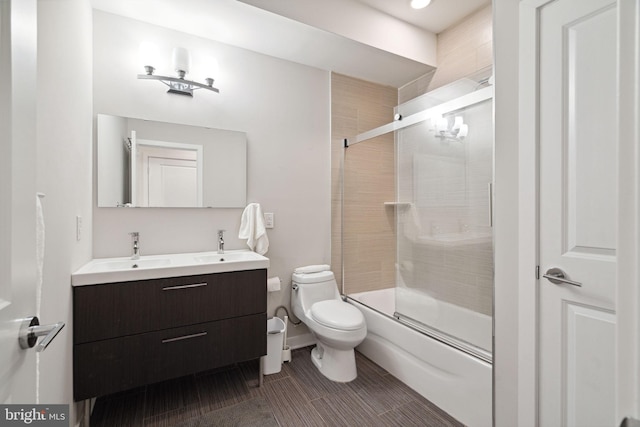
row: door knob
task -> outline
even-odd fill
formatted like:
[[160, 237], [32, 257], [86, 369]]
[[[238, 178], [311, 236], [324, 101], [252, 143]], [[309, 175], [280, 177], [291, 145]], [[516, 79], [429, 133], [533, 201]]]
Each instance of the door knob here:
[[45, 350], [48, 346], [63, 328], [66, 324], [63, 322], [47, 325], [40, 325], [38, 317], [34, 316], [24, 319], [21, 325], [19, 333], [19, 344], [22, 349], [26, 349], [34, 347], [36, 344], [38, 337], [44, 337], [36, 348], [37, 353]]
[[564, 271], [558, 268], [551, 268], [542, 276], [547, 279], [552, 283], [557, 284], [567, 284], [579, 287], [583, 287], [581, 283], [567, 279]]

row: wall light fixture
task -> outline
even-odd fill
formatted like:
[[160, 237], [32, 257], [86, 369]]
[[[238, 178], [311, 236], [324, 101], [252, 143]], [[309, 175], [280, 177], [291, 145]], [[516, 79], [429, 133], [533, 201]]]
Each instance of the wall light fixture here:
[[[185, 48], [177, 47], [173, 49], [172, 60], [172, 64], [176, 73], [176, 77], [158, 75], [154, 74], [155, 68], [154, 64], [157, 64], [157, 48], [152, 44], [145, 42], [140, 45], [140, 58], [146, 74], [138, 74], [137, 79], [157, 80], [169, 87], [167, 92], [182, 95], [193, 96], [193, 91], [199, 89], [204, 89], [219, 93], [219, 89], [213, 87], [214, 77], [205, 77], [205, 83], [201, 83], [194, 81], [185, 79], [191, 68], [191, 59], [189, 51]], [[216, 71], [214, 66], [209, 75], [213, 76]]]
[[452, 125], [447, 117], [432, 118], [431, 123], [435, 123], [435, 136], [443, 140], [448, 139], [463, 140], [468, 134], [469, 126], [463, 122], [463, 116], [455, 116]]

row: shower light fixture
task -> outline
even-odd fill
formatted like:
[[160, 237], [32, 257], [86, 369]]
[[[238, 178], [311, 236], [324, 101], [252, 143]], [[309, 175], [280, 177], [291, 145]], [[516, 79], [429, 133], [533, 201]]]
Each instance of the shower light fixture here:
[[[189, 51], [185, 48], [180, 47], [174, 48], [172, 56], [172, 65], [177, 75], [176, 77], [157, 75], [154, 74], [155, 69], [154, 64], [157, 64], [157, 50], [154, 45], [145, 42], [140, 45], [140, 57], [146, 74], [139, 74], [136, 78], [141, 79], [157, 80], [169, 87], [167, 92], [182, 95], [193, 96], [193, 91], [199, 89], [204, 89], [219, 93], [219, 89], [213, 87], [214, 77], [208, 77], [204, 79], [206, 83], [200, 83], [195, 81], [184, 79], [191, 69], [191, 59]], [[208, 75], [213, 76], [217, 70], [213, 66]]]
[[463, 122], [462, 116], [455, 116], [452, 124], [450, 126], [450, 120], [445, 117], [438, 117], [431, 120], [432, 124], [435, 124], [435, 137], [442, 139], [449, 139], [462, 140], [468, 135], [468, 125]]
[[411, 0], [410, 4], [412, 8], [417, 9], [421, 9], [427, 7], [431, 2], [431, 0]]

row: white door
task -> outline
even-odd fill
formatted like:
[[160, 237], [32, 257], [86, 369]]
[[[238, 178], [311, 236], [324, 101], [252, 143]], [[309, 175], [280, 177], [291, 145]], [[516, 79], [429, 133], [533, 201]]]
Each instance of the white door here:
[[542, 275], [553, 268], [560, 268], [568, 278], [581, 284], [554, 283], [543, 277], [539, 284], [540, 354], [539, 389], [541, 426], [611, 426], [615, 424], [615, 324], [617, 193], [617, 12], [615, 0], [559, 0], [540, 8], [539, 123], [540, 169], [540, 266]]
[[131, 185], [134, 196], [134, 206], [169, 207], [203, 207], [203, 145], [136, 139], [136, 132], [132, 130], [131, 166]]
[[185, 160], [173, 158], [159, 157], [149, 157], [147, 162], [148, 172], [148, 206], [155, 207], [187, 207], [202, 206], [198, 202], [198, 182], [197, 165], [195, 160]]
[[19, 349], [18, 334], [21, 319], [36, 314], [36, 263], [35, 210], [36, 206], [35, 171], [30, 165], [35, 164], [36, 132], [35, 128], [36, 108], [35, 88], [33, 83], [36, 79], [36, 0], [0, 0], [0, 327], [0, 403], [36, 403], [36, 386], [35, 351]]
[[[625, 183], [619, 180], [619, 151], [622, 144], [636, 146], [638, 141], [620, 140], [620, 131], [625, 126], [637, 129], [638, 116], [620, 124], [619, 76], [638, 66], [620, 54], [620, 4], [626, 8], [637, 0], [526, 0], [521, 3], [521, 54], [530, 56], [521, 59], [521, 126], [531, 132], [520, 132], [526, 145], [528, 140], [538, 146], [529, 162], [537, 162], [538, 202], [538, 262], [541, 277], [536, 284], [538, 290], [530, 304], [536, 304], [537, 337], [535, 367], [537, 374], [537, 423], [542, 426], [616, 426], [621, 422], [618, 390], [621, 376], [617, 363], [620, 340], [616, 339], [617, 328], [616, 297], [620, 286], [638, 287], [637, 283], [618, 284], [620, 240], [637, 239], [633, 234], [620, 233], [619, 195]], [[630, 19], [633, 26], [637, 38], [637, 19]], [[620, 87], [637, 93], [638, 87]]]

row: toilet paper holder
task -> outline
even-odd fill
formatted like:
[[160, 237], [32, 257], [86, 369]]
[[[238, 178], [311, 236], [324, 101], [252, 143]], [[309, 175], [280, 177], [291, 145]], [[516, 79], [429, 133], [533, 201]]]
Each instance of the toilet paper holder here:
[[280, 291], [281, 289], [281, 285], [282, 281], [281, 280], [278, 276], [273, 276], [275, 277], [268, 278], [266, 284], [268, 293], [269, 292], [273, 292]]

